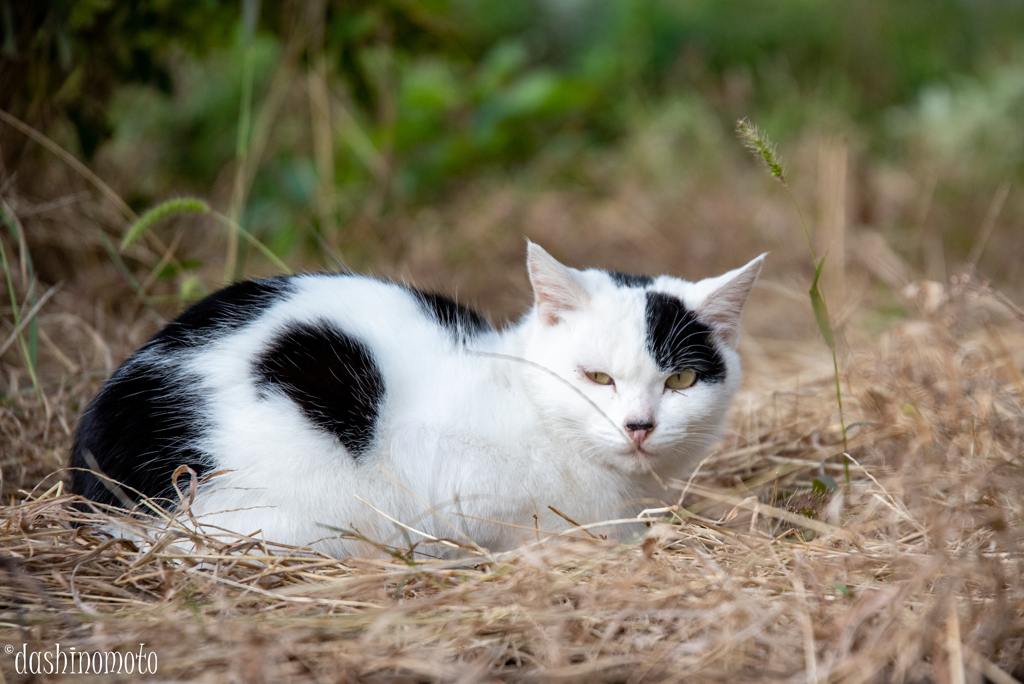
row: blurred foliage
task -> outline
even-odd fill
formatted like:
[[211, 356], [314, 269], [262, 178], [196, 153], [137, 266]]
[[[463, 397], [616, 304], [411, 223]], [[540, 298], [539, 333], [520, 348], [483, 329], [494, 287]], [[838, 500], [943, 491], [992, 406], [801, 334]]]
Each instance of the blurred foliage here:
[[1024, 129], [1019, 123], [1024, 120], [1024, 54], [1018, 53], [1009, 61], [975, 76], [960, 76], [947, 83], [933, 84], [923, 89], [917, 99], [910, 106], [892, 109], [888, 114], [889, 131], [893, 137], [908, 140], [922, 153], [939, 162], [959, 180], [982, 180], [990, 182], [1009, 177], [1024, 178]]
[[74, 125], [83, 154], [89, 158], [112, 131], [106, 108], [117, 87], [127, 83], [143, 83], [165, 93], [174, 89], [168, 61], [172, 47], [180, 46], [202, 54], [228, 40], [238, 13], [236, 5], [205, 0], [140, 0], [122, 4], [112, 0], [5, 0], [0, 6], [3, 36], [0, 60], [0, 107], [44, 129], [54, 118], [67, 117]]
[[[1001, 172], [1023, 173], [1024, 142], [1018, 123], [1024, 107], [1024, 66], [1011, 67], [1024, 31], [1024, 3], [1008, 0], [861, 0], [685, 0], [264, 0], [254, 39], [240, 28], [243, 4], [210, 0], [53, 0], [2, 0], [0, 106], [45, 131], [65, 120], [73, 125], [78, 153], [127, 171], [120, 188], [139, 210], [165, 195], [186, 191], [209, 194], [233, 175], [245, 69], [253, 73], [252, 139], [259, 158], [249, 178], [243, 224], [279, 251], [293, 248], [310, 230], [321, 239], [337, 226], [376, 216], [395, 202], [423, 201], [460, 179], [511, 170], [538, 159], [570, 181], [579, 181], [580, 156], [609, 144], [646, 145], [634, 133], [645, 126], [667, 131], [677, 147], [648, 144], [655, 156], [685, 153], [707, 157], [709, 143], [728, 138], [734, 120], [750, 114], [781, 139], [807, 125], [851, 122], [868, 131], [868, 145], [879, 155], [898, 147], [927, 149], [956, 158], [965, 146], [994, 159]], [[0, 131], [5, 167], [12, 168], [23, 148], [8, 131]], [[327, 92], [328, 120], [317, 119], [316, 93]], [[328, 130], [330, 150], [318, 149], [316, 130]], [[259, 147], [260, 120], [271, 129]]]

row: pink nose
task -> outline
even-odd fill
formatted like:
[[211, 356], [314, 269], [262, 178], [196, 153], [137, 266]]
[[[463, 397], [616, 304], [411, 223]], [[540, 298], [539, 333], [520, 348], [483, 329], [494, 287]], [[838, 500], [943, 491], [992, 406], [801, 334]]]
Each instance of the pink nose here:
[[644, 422], [630, 422], [625, 424], [625, 428], [628, 434], [638, 448], [642, 446], [645, 441], [655, 427], [654, 423], [649, 420]]

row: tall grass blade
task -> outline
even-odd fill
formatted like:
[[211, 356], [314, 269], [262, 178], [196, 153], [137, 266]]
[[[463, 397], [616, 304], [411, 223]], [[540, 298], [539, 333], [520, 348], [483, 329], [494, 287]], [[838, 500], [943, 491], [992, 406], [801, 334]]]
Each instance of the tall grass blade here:
[[[38, 354], [39, 334], [38, 321], [34, 316], [29, 320], [28, 329], [28, 343], [29, 365], [35, 370], [38, 366]], [[33, 277], [30, 286], [28, 298], [28, 303], [30, 307], [34, 309], [37, 302], [36, 291], [36, 282]]]
[[[18, 244], [22, 283], [27, 289], [27, 308], [35, 311], [37, 306], [36, 287], [36, 280], [32, 260], [27, 248], [27, 243], [23, 229], [17, 217], [7, 204], [2, 202], [3, 220], [9, 231]], [[31, 376], [38, 367], [38, 354], [39, 332], [38, 323], [34, 313], [27, 317], [25, 324], [28, 330], [28, 339], [27, 346], [28, 354], [27, 359]]]
[[827, 252], [817, 264], [814, 278], [809, 293], [817, 324], [826, 344], [831, 350], [835, 351], [835, 344], [833, 331], [831, 326], [826, 303], [824, 297], [819, 288], [819, 282], [827, 254]]
[[29, 322], [33, 321], [42, 307], [60, 288], [61, 284], [59, 283], [50, 287], [38, 300], [32, 307], [25, 316], [20, 317], [20, 321], [17, 326], [7, 339], [0, 346], [0, 357], [6, 352], [14, 342], [19, 340], [19, 336], [27, 326]]
[[[2, 240], [0, 240], [0, 261], [3, 267], [6, 281], [10, 296], [15, 328], [19, 328], [21, 320], [19, 313], [19, 309], [7, 256]], [[18, 340], [27, 366], [31, 381], [39, 399], [47, 408], [49, 414], [48, 404], [43, 395], [32, 356], [22, 332], [18, 332]], [[4, 222], [9, 226], [11, 221], [4, 210], [0, 209], [3, 213]]]
[[[254, 38], [259, 16], [260, 0], [242, 0], [243, 21], [244, 53], [241, 100], [239, 110], [239, 121], [236, 142], [236, 161], [233, 191], [229, 210], [230, 226], [241, 227], [247, 194], [246, 181], [249, 149], [252, 94], [255, 65], [255, 55]], [[226, 284], [234, 281], [237, 276], [239, 252], [239, 233], [232, 229], [229, 235], [223, 280]]]
[[[812, 262], [815, 267], [815, 274], [809, 294], [817, 325], [832, 355], [837, 400], [844, 452], [848, 451], [847, 436], [842, 404], [841, 389], [834, 334], [830, 321], [824, 296], [819, 286], [820, 279], [827, 254], [818, 261], [806, 221], [794, 194], [785, 179], [783, 162], [777, 152], [775, 144], [770, 141], [765, 133], [745, 119], [737, 121], [736, 130], [743, 145], [751, 151], [755, 157], [765, 164], [766, 170], [786, 188], [799, 216], [812, 257]], [[848, 485], [850, 481], [849, 463], [844, 461], [845, 478]]]
[[[29, 285], [29, 303], [32, 309], [36, 309], [37, 301], [36, 287], [37, 282], [34, 265], [20, 230], [19, 231], [19, 245], [22, 251], [21, 256], [22, 264], [26, 270], [25, 274]], [[28, 331], [29, 337], [28, 343], [30, 358], [30, 363], [33, 369], [38, 368], [39, 325], [35, 314], [30, 314]]]

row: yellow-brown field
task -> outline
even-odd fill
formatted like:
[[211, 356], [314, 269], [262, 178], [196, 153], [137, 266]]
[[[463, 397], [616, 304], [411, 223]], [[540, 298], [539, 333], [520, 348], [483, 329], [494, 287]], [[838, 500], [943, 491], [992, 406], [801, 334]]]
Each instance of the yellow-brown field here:
[[[154, 276], [171, 257], [206, 254], [201, 279], [211, 289], [220, 281], [224, 235], [200, 219], [162, 226], [119, 264], [102, 247], [102, 226], [124, 224], [108, 197], [62, 166], [39, 192], [58, 204], [46, 210], [14, 194], [4, 199], [29, 238], [8, 255], [17, 306], [28, 299], [27, 254], [42, 272], [75, 271], [35, 312], [21, 307], [21, 321], [37, 321], [39, 393], [34, 389], [5, 295], [0, 417], [0, 642], [20, 650], [155, 651], [159, 681], [246, 682], [421, 681], [1012, 682], [1024, 678], [1024, 311], [968, 267], [928, 259], [927, 189], [877, 172], [877, 213], [922, 214], [919, 236], [899, 236], [834, 218], [847, 214], [846, 148], [827, 140], [807, 139], [789, 180], [810, 219], [819, 253], [831, 247], [824, 281], [835, 330], [848, 446], [842, 444], [831, 356], [816, 329], [807, 293], [812, 273], [800, 223], [784, 190], [738, 157], [715, 180], [659, 180], [593, 163], [600, 193], [524, 188], [523, 183], [483, 181], [433, 208], [354, 226], [334, 253], [358, 270], [410, 279], [479, 305], [498, 323], [530, 304], [523, 260], [525, 234], [571, 265], [703, 278], [771, 249], [768, 266], [745, 314], [745, 379], [722, 444], [689, 482], [668, 482], [662, 502], [652, 502], [650, 533], [636, 543], [619, 546], [581, 532], [556, 539], [538, 529], [534, 544], [497, 556], [468, 547], [459, 561], [412, 561], [403, 549], [388, 557], [336, 560], [243, 537], [231, 545], [196, 538], [204, 552], [184, 557], [169, 544], [181, 534], [172, 522], [93, 516], [81, 527], [62, 482], [76, 419], [110, 371], [176, 311], [172, 290]], [[919, 239], [927, 272], [909, 265], [890, 244]], [[57, 681], [16, 672], [15, 654], [0, 653], [0, 681]], [[828, 495], [811, 493], [811, 482], [826, 474], [839, 485]], [[123, 673], [86, 681], [141, 681], [140, 675]], [[248, 274], [268, 274], [273, 268], [251, 257]], [[111, 529], [127, 529], [136, 542], [110, 536]], [[296, 268], [333, 267], [326, 261], [292, 264]], [[981, 214], [974, 234], [992, 234]], [[54, 283], [40, 279], [35, 301]]]

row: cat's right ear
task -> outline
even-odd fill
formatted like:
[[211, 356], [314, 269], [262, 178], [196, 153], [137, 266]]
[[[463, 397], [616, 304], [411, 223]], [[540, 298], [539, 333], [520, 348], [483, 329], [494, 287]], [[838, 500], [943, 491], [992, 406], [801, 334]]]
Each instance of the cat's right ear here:
[[589, 294], [575, 278], [573, 274], [574, 269], [564, 266], [538, 245], [532, 242], [528, 242], [527, 268], [534, 293], [536, 308], [541, 321], [548, 325], [556, 325], [566, 313], [579, 310], [589, 302]]
[[740, 326], [740, 317], [745, 303], [761, 271], [767, 252], [743, 266], [716, 278], [711, 278], [700, 282], [706, 287], [711, 288], [711, 292], [705, 296], [697, 311], [698, 318], [714, 326], [721, 341], [733, 349], [737, 348]]

